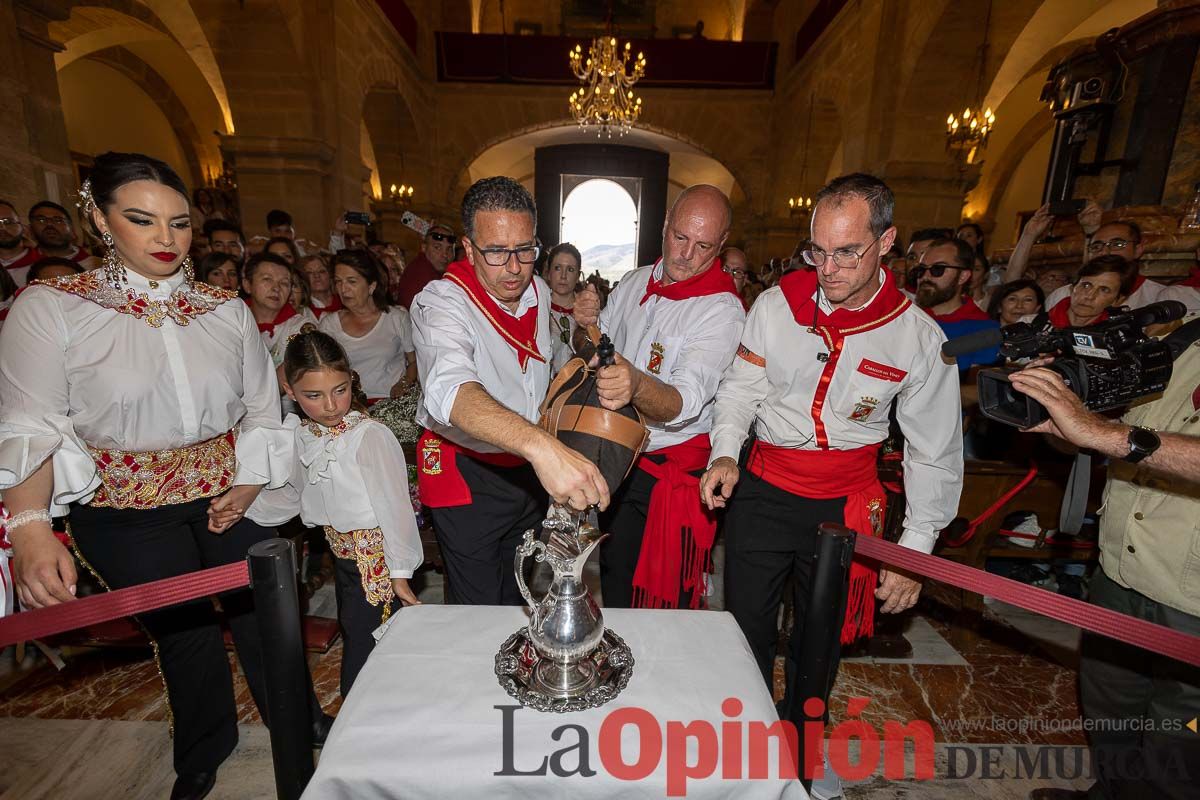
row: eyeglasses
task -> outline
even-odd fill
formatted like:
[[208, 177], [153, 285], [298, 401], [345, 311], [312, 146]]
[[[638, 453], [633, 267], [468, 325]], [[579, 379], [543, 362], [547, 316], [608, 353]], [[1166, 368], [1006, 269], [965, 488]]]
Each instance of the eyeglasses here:
[[43, 216], [35, 216], [30, 219], [31, 223], [41, 224], [39, 225], [54, 224], [60, 226], [65, 226], [69, 224], [69, 220], [65, 217], [61, 216], [55, 216], [51, 217]]
[[531, 264], [537, 261], [541, 251], [540, 244], [513, 249], [506, 249], [500, 248], [483, 250], [473, 240], [469, 240], [474, 248], [481, 254], [488, 265], [495, 267], [505, 266], [514, 255], [520, 264]]
[[731, 276], [736, 277], [742, 277], [746, 275], [746, 270], [742, 269], [723, 267], [723, 271]]
[[432, 232], [428, 235], [433, 241], [440, 242], [453, 242], [455, 238], [453, 234], [448, 234]]
[[941, 262], [930, 265], [924, 265], [916, 267], [910, 270], [910, 276], [915, 280], [919, 280], [925, 273], [929, 273], [932, 277], [937, 278], [942, 277], [947, 269], [952, 269], [962, 271], [972, 269], [969, 267], [963, 267], [958, 265], [942, 263]]
[[860, 253], [848, 248], [839, 248], [831, 253], [827, 253], [819, 248], [813, 248], [803, 251], [802, 256], [805, 262], [814, 267], [821, 267], [831, 255], [835, 265], [840, 269], [853, 269], [858, 267], [862, 259], [880, 240], [883, 234], [874, 240]]
[[20, 218], [0, 218], [0, 227], [13, 228], [20, 227], [21, 223]]
[[1122, 251], [1126, 248], [1136, 244], [1123, 239], [1115, 239], [1107, 241], [1101, 240], [1093, 241], [1088, 244], [1087, 249], [1090, 253], [1098, 253], [1104, 249], [1108, 249], [1114, 251]]

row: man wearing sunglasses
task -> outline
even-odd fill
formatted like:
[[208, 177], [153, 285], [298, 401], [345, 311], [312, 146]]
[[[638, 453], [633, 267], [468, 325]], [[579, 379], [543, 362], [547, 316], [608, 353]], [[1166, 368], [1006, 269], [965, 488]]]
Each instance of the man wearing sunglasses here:
[[608, 488], [596, 465], [536, 425], [551, 376], [550, 290], [532, 271], [541, 249], [535, 236], [536, 210], [531, 194], [512, 178], [496, 177], [478, 180], [463, 197], [462, 212], [466, 258], [448, 265], [443, 279], [431, 281], [412, 301], [411, 314], [422, 393], [416, 419], [426, 429], [417, 443], [418, 480], [422, 502], [432, 509], [433, 524], [446, 566], [449, 603], [522, 605], [513, 569], [515, 551], [525, 531], [538, 525], [545, 513], [547, 492], [555, 502], [579, 509], [608, 506]]
[[42, 257], [36, 248], [27, 247], [24, 238], [24, 226], [14, 206], [8, 201], [0, 200], [0, 266], [6, 268], [17, 286], [25, 286], [28, 269]]
[[698, 185], [684, 189], [668, 212], [664, 223], [661, 259], [625, 275], [613, 291], [602, 314], [595, 288], [588, 287], [576, 298], [575, 319], [583, 330], [596, 323], [610, 337], [617, 351], [616, 364], [599, 369], [596, 392], [604, 408], [618, 409], [631, 403], [642, 413], [650, 432], [646, 451], [614, 499], [612, 512], [602, 527], [612, 535], [599, 550], [604, 603], [611, 607], [699, 607], [706, 588], [705, 572], [716, 531], [716, 518], [700, 506], [698, 478], [708, 462], [713, 399], [723, 372], [732, 361], [746, 316], [732, 276], [725, 272], [719, 256], [733, 219], [729, 200], [716, 186]]
[[[891, 409], [906, 440], [903, 462], [907, 506], [899, 545], [929, 553], [940, 531], [956, 515], [963, 474], [961, 410], [956, 371], [939, 357], [944, 335], [929, 316], [911, 304], [880, 261], [895, 239], [892, 191], [876, 177], [856, 173], [837, 178], [817, 194], [811, 218], [811, 244], [803, 258], [813, 269], [796, 271], [760, 296], [752, 307], [735, 357], [715, 397], [712, 461], [701, 481], [701, 497], [710, 510], [726, 506], [726, 604], [745, 634], [768, 686], [772, 684], [778, 613], [789, 578], [794, 578], [794, 629], [791, 636], [792, 660], [805, 640], [803, 628], [813, 575], [812, 556], [820, 522], [842, 522], [862, 535], [882, 535], [886, 496], [876, 471], [878, 448], [888, 436]], [[840, 629], [843, 644], [872, 632], [876, 598], [885, 614], [905, 611], [917, 601], [921, 584], [899, 571], [854, 563], [850, 576], [849, 608]], [[738, 457], [753, 423], [757, 439], [740, 467]], [[788, 697], [791, 718], [799, 717], [802, 698]]]
[[[970, 297], [965, 296], [971, 277], [971, 269], [975, 256], [974, 250], [963, 240], [955, 238], [940, 238], [932, 241], [925, 250], [918, 265], [910, 271], [910, 279], [916, 286], [916, 303], [930, 314], [942, 329], [949, 340], [987, 328], [998, 328], [999, 324], [979, 308]], [[959, 356], [957, 360], [960, 372], [964, 373], [976, 364], [992, 364], [1000, 358], [997, 346]]]
[[451, 227], [435, 220], [427, 230], [423, 242], [421, 252], [406, 266], [397, 286], [397, 291], [400, 304], [409, 309], [414, 298], [429, 283], [442, 277], [448, 266], [454, 260], [455, 242], [455, 235]]

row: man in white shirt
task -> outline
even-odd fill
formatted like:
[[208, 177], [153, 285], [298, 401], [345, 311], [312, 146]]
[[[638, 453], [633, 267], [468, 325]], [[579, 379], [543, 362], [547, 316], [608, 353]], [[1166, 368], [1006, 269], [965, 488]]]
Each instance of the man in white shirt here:
[[[779, 607], [788, 576], [796, 576], [792, 653], [804, 643], [803, 627], [811, 585], [817, 526], [823, 522], [843, 523], [863, 535], [881, 535], [885, 495], [876, 472], [876, 452], [889, 433], [889, 411], [892, 405], [906, 441], [903, 465], [907, 505], [900, 545], [930, 553], [942, 528], [956, 515], [963, 473], [961, 417], [957, 369], [939, 357], [944, 337], [936, 322], [901, 293], [880, 260], [897, 235], [892, 223], [893, 195], [876, 177], [854, 173], [834, 180], [817, 195], [811, 222], [812, 245], [803, 257], [815, 269], [795, 272], [759, 297], [751, 311], [736, 356], [717, 392], [713, 421], [711, 465], [701, 480], [702, 499], [710, 509], [726, 507], [726, 606], [746, 634], [766, 681], [771, 686]], [[885, 566], [879, 575], [858, 560], [851, 568], [849, 605], [840, 641], [845, 644], [871, 632], [875, 597], [885, 613], [900, 612], [915, 604], [921, 584]], [[757, 438], [741, 471], [737, 459], [753, 422]]]
[[417, 445], [418, 479], [422, 502], [432, 509], [433, 524], [447, 569], [447, 600], [467, 604], [522, 604], [513, 569], [514, 555], [525, 530], [537, 526], [546, 511], [545, 496], [582, 511], [591, 505], [608, 506], [608, 488], [596, 465], [535, 425], [550, 381], [549, 288], [531, 273], [541, 248], [535, 237], [536, 211], [532, 196], [512, 178], [494, 177], [477, 181], [464, 196], [462, 210], [466, 259], [450, 264], [442, 280], [432, 281], [413, 299], [411, 314], [422, 393], [416, 421], [427, 429]]
[[746, 316], [732, 278], [723, 270], [719, 256], [733, 219], [729, 201], [717, 187], [699, 184], [682, 192], [668, 213], [663, 230], [663, 256], [656, 264], [639, 268], [623, 277], [600, 314], [598, 293], [590, 286], [577, 296], [574, 318], [583, 330], [596, 323], [611, 339], [617, 352], [616, 363], [598, 370], [597, 395], [605, 408], [616, 409], [632, 403], [644, 417], [651, 435], [645, 453], [618, 495], [602, 528], [612, 536], [602, 545], [600, 559], [603, 601], [608, 607], [697, 607], [702, 596], [717, 519], [699, 504], [697, 478], [708, 462], [713, 400], [722, 374], [732, 361]]

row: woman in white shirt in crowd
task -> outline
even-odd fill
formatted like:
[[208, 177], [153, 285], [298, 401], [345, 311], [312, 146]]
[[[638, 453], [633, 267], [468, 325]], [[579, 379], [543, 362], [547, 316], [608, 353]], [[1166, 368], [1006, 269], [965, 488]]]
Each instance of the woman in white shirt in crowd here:
[[388, 285], [386, 273], [375, 257], [367, 250], [343, 250], [333, 257], [334, 287], [343, 307], [339, 312], [324, 314], [318, 328], [336, 339], [348, 353], [352, 367], [359, 375], [363, 391], [370, 402], [403, 395], [417, 383], [417, 370], [409, 314], [402, 306], [390, 306], [387, 294]]
[[[256, 501], [262, 489], [282, 488], [290, 474], [293, 439], [280, 420], [277, 378], [249, 309], [234, 293], [194, 280], [188, 254], [192, 236], [187, 189], [167, 164], [140, 154], [105, 153], [97, 157], [81, 192], [83, 214], [107, 247], [103, 268], [29, 287], [14, 303], [0, 339], [0, 487], [8, 512], [18, 594], [26, 608], [72, 602], [76, 594], [77, 570], [72, 556], [51, 530], [51, 517], [70, 513], [73, 545], [81, 562], [112, 590], [244, 560], [250, 545], [276, 535]], [[236, 746], [238, 714], [221, 628], [211, 601], [205, 600], [143, 614], [139, 619], [154, 640], [174, 722], [175, 798], [200, 798], [211, 790], [218, 767]], [[248, 590], [222, 594], [220, 602], [252, 694], [261, 712], [265, 702], [260, 637]], [[322, 740], [330, 724], [311, 694], [315, 739]]]

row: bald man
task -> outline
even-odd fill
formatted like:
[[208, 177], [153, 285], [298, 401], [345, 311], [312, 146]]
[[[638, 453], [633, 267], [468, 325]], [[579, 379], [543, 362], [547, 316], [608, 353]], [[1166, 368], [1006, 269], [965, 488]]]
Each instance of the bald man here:
[[622, 278], [601, 314], [599, 295], [590, 286], [578, 295], [573, 314], [582, 331], [597, 323], [617, 347], [616, 364], [599, 369], [596, 391], [602, 405], [613, 410], [632, 403], [642, 414], [650, 430], [646, 451], [613, 501], [601, 528], [612, 535], [602, 547], [600, 559], [603, 600], [607, 607], [698, 607], [704, 593], [704, 575], [716, 529], [715, 517], [700, 505], [698, 478], [708, 463], [713, 401], [722, 375], [733, 360], [746, 316], [732, 276], [723, 269], [720, 257], [733, 217], [728, 198], [714, 186], [696, 185], [682, 192], [667, 214], [663, 230], [662, 257], [654, 264], [636, 269]]
[[724, 271], [733, 279], [736, 291], [742, 302], [744, 310], [749, 311], [749, 304], [745, 299], [744, 290], [747, 282], [748, 268], [748, 260], [746, 254], [740, 248], [730, 247], [723, 250], [720, 257]]

